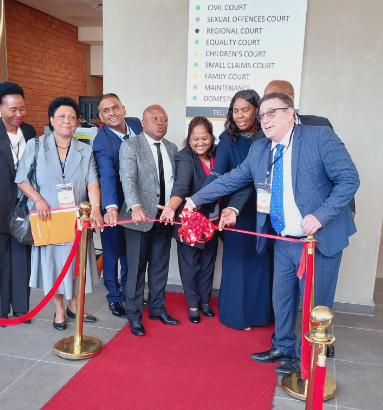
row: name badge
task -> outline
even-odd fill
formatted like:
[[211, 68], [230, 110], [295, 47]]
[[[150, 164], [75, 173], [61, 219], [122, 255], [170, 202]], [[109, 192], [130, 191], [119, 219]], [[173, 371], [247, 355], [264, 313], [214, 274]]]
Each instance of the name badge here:
[[65, 207], [74, 206], [75, 204], [73, 188], [73, 183], [68, 183], [66, 184], [57, 184], [56, 187], [59, 202], [59, 206], [64, 208]]
[[271, 185], [266, 183], [265, 184], [259, 183], [257, 185], [257, 212], [268, 214], [270, 214], [271, 196]]

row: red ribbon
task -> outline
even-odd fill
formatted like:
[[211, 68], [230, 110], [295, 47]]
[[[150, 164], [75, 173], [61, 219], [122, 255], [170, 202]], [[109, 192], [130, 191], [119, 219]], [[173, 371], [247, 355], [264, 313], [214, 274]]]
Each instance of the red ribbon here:
[[192, 246], [196, 243], [203, 243], [209, 240], [213, 235], [216, 228], [206, 217], [200, 213], [183, 210], [180, 216], [182, 222], [182, 226], [178, 231], [181, 242], [185, 241]]
[[70, 266], [73, 260], [81, 238], [82, 230], [78, 230], [70, 252], [62, 270], [60, 274], [52, 288], [39, 304], [36, 307], [26, 314], [17, 318], [13, 319], [0, 319], [0, 326], [12, 326], [20, 324], [25, 322], [29, 320], [35, 316], [45, 307], [55, 294], [57, 291], [67, 273]]
[[326, 367], [324, 367], [317, 365], [315, 372], [314, 390], [313, 395], [313, 410], [323, 410], [324, 393], [326, 377]]
[[[310, 303], [311, 299], [313, 280], [313, 254], [307, 254], [307, 263], [305, 284], [303, 306], [302, 329], [302, 338], [301, 361], [301, 378], [306, 381], [309, 377], [310, 364], [311, 352], [311, 345], [309, 341], [304, 337], [309, 330]], [[312, 243], [313, 248], [315, 247], [315, 243], [316, 242]]]

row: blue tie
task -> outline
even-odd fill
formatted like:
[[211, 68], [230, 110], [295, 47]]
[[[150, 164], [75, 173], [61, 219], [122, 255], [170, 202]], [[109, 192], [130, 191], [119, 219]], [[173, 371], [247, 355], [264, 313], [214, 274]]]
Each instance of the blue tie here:
[[283, 158], [282, 154], [285, 147], [281, 144], [276, 145], [276, 152], [274, 157], [274, 161], [282, 156], [274, 165], [273, 174], [272, 186], [271, 207], [270, 211], [271, 219], [271, 223], [273, 227], [278, 234], [285, 228], [285, 224], [283, 204]]

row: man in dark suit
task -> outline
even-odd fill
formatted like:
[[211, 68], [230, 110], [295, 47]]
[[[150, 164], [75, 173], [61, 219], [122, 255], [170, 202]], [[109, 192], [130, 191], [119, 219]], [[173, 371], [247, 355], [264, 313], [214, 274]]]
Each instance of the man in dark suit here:
[[[112, 314], [119, 317], [125, 317], [125, 309], [122, 304], [125, 294], [125, 289], [127, 274], [127, 264], [124, 228], [116, 225], [124, 198], [122, 187], [119, 175], [119, 151], [122, 142], [143, 132], [139, 118], [127, 117], [125, 108], [116, 94], [109, 93], [102, 96], [99, 103], [99, 116], [104, 124], [94, 140], [93, 149], [98, 168], [101, 188], [101, 201], [105, 222], [114, 225], [101, 232], [101, 238], [103, 250], [103, 272], [104, 284], [108, 292], [107, 298]], [[120, 260], [121, 272], [121, 284], [118, 280], [118, 260]]]
[[17, 83], [5, 82], [0, 84], [0, 170], [0, 279], [0, 318], [7, 318], [12, 305], [13, 316], [21, 316], [29, 311], [29, 282], [31, 258], [31, 247], [21, 244], [10, 235], [10, 219], [20, 194], [16, 184], [14, 183], [16, 171], [27, 141], [36, 136], [36, 131], [32, 126], [22, 121], [26, 113], [23, 90]]
[[[264, 95], [266, 95], [275, 92], [284, 94], [288, 95], [294, 102], [295, 94], [293, 86], [290, 82], [283, 80], [272, 80], [266, 87], [264, 91]], [[324, 117], [312, 115], [303, 115], [296, 113], [296, 124], [299, 124], [311, 126], [328, 126], [333, 129], [332, 125], [328, 119]], [[355, 217], [355, 198], [352, 198], [349, 204], [350, 209], [353, 217]], [[261, 138], [265, 135], [262, 130], [260, 130], [257, 139]], [[334, 344], [330, 347], [333, 348]]]
[[173, 227], [159, 222], [147, 221], [147, 217], [159, 219], [161, 212], [157, 205], [168, 205], [173, 185], [175, 169], [174, 155], [178, 152], [177, 146], [164, 138], [167, 131], [168, 121], [167, 114], [161, 106], [153, 105], [144, 110], [142, 123], [143, 131], [140, 135], [121, 144], [120, 153], [120, 174], [125, 200], [121, 210], [121, 219], [133, 219], [134, 223], [124, 225], [127, 245], [128, 275], [126, 290], [126, 312], [127, 318], [131, 325], [131, 332], [137, 336], [143, 336], [146, 332], [141, 322], [142, 314], [146, 269], [148, 273], [148, 281], [149, 293], [147, 303], [150, 311], [149, 319], [158, 320], [167, 325], [175, 325], [179, 323], [165, 311], [165, 287], [167, 283], [172, 233]]
[[[271, 194], [265, 198], [270, 205], [270, 212], [257, 212], [257, 232], [272, 233], [287, 237], [300, 238], [312, 233], [319, 240], [316, 253], [315, 304], [332, 307], [343, 248], [348, 247], [348, 238], [357, 231], [347, 204], [359, 188], [359, 178], [357, 170], [341, 140], [329, 127], [313, 127], [295, 124], [295, 113], [292, 100], [286, 94], [272, 93], [263, 97], [259, 102], [259, 112], [258, 117], [266, 137], [253, 143], [248, 156], [244, 162], [231, 172], [222, 176], [191, 197], [186, 206], [190, 209], [228, 194], [252, 182], [260, 189], [259, 184], [271, 183]], [[304, 288], [304, 279], [298, 280], [297, 274], [302, 248], [300, 243], [277, 240], [275, 245], [274, 266], [273, 301], [275, 316], [275, 333], [272, 340], [273, 347], [265, 352], [255, 353], [251, 356], [253, 360], [262, 363], [283, 362], [274, 369], [279, 374], [288, 374], [300, 369], [300, 347], [296, 352], [295, 345], [296, 341], [295, 328], [299, 300]], [[258, 238], [257, 247], [258, 253], [266, 252], [268, 242], [266, 238]], [[221, 227], [227, 223], [224, 219], [219, 222]]]

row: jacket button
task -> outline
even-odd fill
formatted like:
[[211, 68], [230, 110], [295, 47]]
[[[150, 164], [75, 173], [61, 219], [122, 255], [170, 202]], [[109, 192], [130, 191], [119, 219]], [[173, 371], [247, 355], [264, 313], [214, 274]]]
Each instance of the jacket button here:
[[160, 197], [160, 194], [157, 194], [157, 197]]

